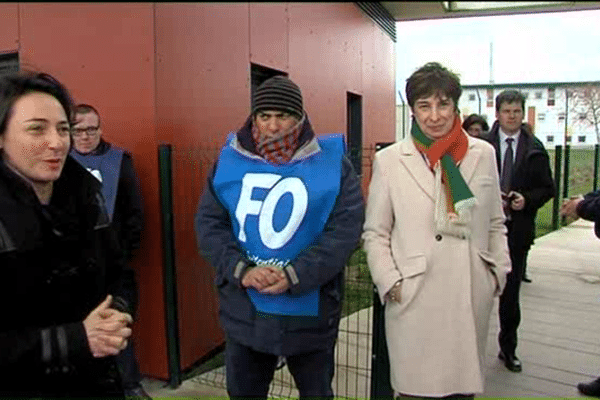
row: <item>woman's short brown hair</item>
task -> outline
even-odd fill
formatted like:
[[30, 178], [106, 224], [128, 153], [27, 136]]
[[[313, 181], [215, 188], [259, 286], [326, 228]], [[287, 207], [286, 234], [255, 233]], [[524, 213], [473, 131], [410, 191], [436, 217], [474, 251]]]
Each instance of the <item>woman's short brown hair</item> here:
[[407, 79], [406, 88], [406, 94], [409, 106], [413, 109], [416, 100], [434, 95], [450, 97], [453, 101], [458, 112], [458, 100], [462, 92], [459, 76], [436, 62], [430, 62], [419, 68]]

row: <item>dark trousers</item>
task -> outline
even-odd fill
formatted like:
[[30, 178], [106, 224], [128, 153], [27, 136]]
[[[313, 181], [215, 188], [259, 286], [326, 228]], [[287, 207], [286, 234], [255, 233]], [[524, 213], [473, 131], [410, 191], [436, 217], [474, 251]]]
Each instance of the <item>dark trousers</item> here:
[[128, 389], [136, 387], [140, 385], [141, 377], [135, 356], [133, 346], [133, 341], [130, 339], [125, 349], [118, 354], [116, 358], [124, 389]]
[[507, 276], [507, 282], [499, 301], [500, 332], [499, 335], [499, 345], [502, 352], [509, 355], [515, 355], [515, 351], [517, 346], [517, 331], [521, 318], [519, 299], [519, 295], [523, 272], [523, 267], [528, 255], [529, 246], [525, 246], [512, 242], [509, 235], [508, 243], [512, 267], [512, 271]]
[[527, 276], [527, 258], [526, 256], [523, 262], [522, 275], [523, 278], [526, 274]]
[[[227, 390], [231, 399], [242, 398], [267, 399], [269, 387], [274, 375], [278, 359], [277, 355], [259, 352], [229, 339], [226, 344], [226, 368]], [[331, 385], [334, 371], [334, 348], [322, 350], [290, 356], [286, 356], [286, 363], [299, 391], [300, 399], [311, 398], [333, 398], [333, 393]]]

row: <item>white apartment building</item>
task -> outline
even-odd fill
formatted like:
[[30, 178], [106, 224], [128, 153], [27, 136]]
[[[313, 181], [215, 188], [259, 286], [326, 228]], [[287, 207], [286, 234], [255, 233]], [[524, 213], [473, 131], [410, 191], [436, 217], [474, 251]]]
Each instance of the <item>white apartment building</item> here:
[[[495, 121], [495, 98], [501, 92], [508, 89], [518, 90], [525, 95], [525, 121], [531, 125], [536, 136], [546, 147], [568, 144], [575, 146], [593, 145], [599, 143], [589, 105], [584, 105], [583, 95], [588, 99], [594, 96], [595, 105], [599, 110], [595, 112], [600, 118], [600, 81], [588, 82], [539, 83], [463, 85], [463, 93], [459, 101], [459, 107], [463, 119], [474, 112], [485, 117], [490, 125]], [[567, 91], [569, 93], [568, 102], [566, 95]]]

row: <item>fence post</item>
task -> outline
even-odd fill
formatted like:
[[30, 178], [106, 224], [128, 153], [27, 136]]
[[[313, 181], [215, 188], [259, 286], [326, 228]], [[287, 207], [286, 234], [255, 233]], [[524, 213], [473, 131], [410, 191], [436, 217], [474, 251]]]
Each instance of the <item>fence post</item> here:
[[388, 352], [385, 333], [385, 324], [384, 307], [381, 303], [377, 288], [373, 285], [373, 332], [372, 347], [370, 399], [384, 400], [393, 399], [393, 391], [390, 381], [390, 369]]
[[182, 379], [181, 375], [177, 307], [177, 298], [175, 264], [175, 254], [173, 220], [172, 169], [172, 150], [171, 145], [165, 144], [159, 145], [159, 169], [163, 248], [164, 282], [166, 325], [169, 379], [169, 384], [172, 388], [176, 388], [181, 385]]
[[594, 168], [593, 187], [593, 191], [596, 191], [598, 188], [598, 179], [600, 164], [599, 155], [600, 157], [600, 144], [595, 144], [594, 149], [595, 149], [594, 154]]
[[561, 203], [560, 190], [561, 173], [562, 155], [562, 145], [556, 145], [555, 148], [554, 177], [555, 187], [555, 195], [553, 201], [552, 228], [553, 230], [557, 230], [559, 226], [559, 208]]
[[[563, 195], [561, 199], [567, 199], [569, 196], [569, 179], [570, 149], [570, 144], [565, 144], [564, 170], [563, 175]], [[566, 221], [566, 217], [563, 217], [561, 225], [564, 225]]]
[[563, 180], [563, 199], [569, 197], [569, 172], [570, 150], [570, 145], [566, 144], [565, 147], [564, 171]]

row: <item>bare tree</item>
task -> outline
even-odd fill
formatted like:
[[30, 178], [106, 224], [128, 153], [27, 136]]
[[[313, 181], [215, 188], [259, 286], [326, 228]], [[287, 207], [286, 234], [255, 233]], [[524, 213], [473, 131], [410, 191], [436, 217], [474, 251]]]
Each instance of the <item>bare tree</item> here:
[[588, 124], [594, 127], [597, 139], [597, 143], [600, 143], [600, 84], [589, 84], [584, 86], [568, 89], [569, 100], [572, 105], [573, 124], [587, 125]]

